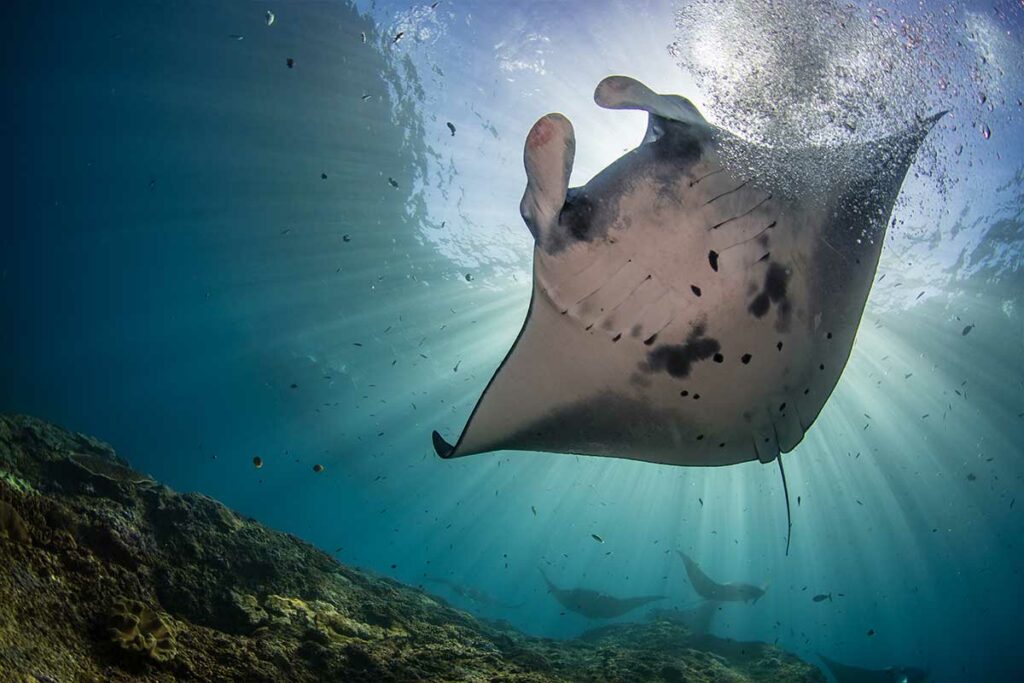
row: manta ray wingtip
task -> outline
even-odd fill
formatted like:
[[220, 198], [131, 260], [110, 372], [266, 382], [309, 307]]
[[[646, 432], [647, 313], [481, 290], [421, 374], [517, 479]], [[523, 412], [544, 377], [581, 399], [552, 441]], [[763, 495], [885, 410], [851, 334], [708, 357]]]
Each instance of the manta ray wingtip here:
[[451, 458], [455, 449], [454, 446], [448, 443], [436, 430], [432, 432], [432, 441], [435, 451], [439, 457], [446, 459]]

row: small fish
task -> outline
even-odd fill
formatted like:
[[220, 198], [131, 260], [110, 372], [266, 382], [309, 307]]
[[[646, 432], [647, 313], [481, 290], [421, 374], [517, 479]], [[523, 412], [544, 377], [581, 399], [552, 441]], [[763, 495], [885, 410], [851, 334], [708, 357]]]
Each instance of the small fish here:
[[822, 602], [827, 599], [831, 602], [833, 601], [831, 592], [828, 594], [818, 594], [813, 597], [812, 601], [816, 603]]
[[461, 360], [457, 361], [457, 362], [453, 368], [453, 372], [457, 373], [458, 371], [459, 365], [461, 364]]
[[393, 40], [393, 44], [397, 44], [405, 34], [405, 32], [404, 31], [400, 31], [394, 36]]
[[450, 122], [446, 122], [446, 124], [451, 133], [451, 136], [454, 137], [456, 132], [456, 129], [453, 123], [449, 121]]
[[361, 97], [362, 100], [365, 101], [369, 100], [372, 96], [369, 94], [363, 94]]
[[327, 175], [327, 174], [322, 172], [321, 174], [321, 178], [322, 180], [326, 180], [328, 176]]
[[[531, 505], [531, 510], [534, 516], [538, 515], [537, 514], [537, 511], [535, 506]], [[1011, 502], [1011, 506], [1012, 508], [1012, 504]]]
[[313, 465], [313, 472], [318, 474], [323, 472], [325, 468], [322, 464], [317, 463]]
[[975, 474], [971, 473], [966, 474], [966, 479], [971, 482], [976, 481], [977, 478]]
[[365, 31], [360, 33], [361, 38], [361, 42], [365, 44], [367, 40]]
[[399, 185], [397, 181], [391, 177], [388, 177], [388, 182], [393, 188], [398, 189]]
[[292, 383], [290, 386], [291, 389], [297, 389], [299, 385], [296, 383]]
[[591, 534], [592, 538], [599, 543], [604, 543], [604, 539], [600, 536], [596, 534]]
[[244, 39], [244, 36], [239, 34], [229, 34], [229, 36], [228, 37], [235, 40], [240, 41]]
[[925, 293], [926, 292], [922, 291], [917, 296], [915, 300], [917, 300], [921, 298]]
[[351, 241], [351, 236], [347, 234], [344, 234], [342, 237], [343, 242], [347, 242], [346, 243]]
[[273, 12], [268, 10], [265, 15], [265, 20], [267, 25], [270, 26], [275, 22], [275, 16]]
[[801, 504], [801, 496], [798, 495], [797, 498], [798, 502], [798, 506], [802, 505]]
[[699, 502], [701, 506], [702, 508], [704, 504], [702, 498], [698, 498]]
[[468, 273], [467, 272], [464, 276], [466, 281], [469, 282], [473, 281], [473, 277], [472, 274]]
[[290, 57], [289, 56], [286, 60], [286, 64], [289, 69], [293, 68], [295, 63], [294, 59]]
[[966, 326], [965, 326], [962, 331], [962, 336], [967, 336], [972, 330], [975, 326], [974, 324], [970, 324]]
[[253, 464], [256, 469], [259, 469], [263, 467], [263, 459], [259, 456], [255, 456], [252, 460]]
[[875, 635], [875, 630], [873, 629], [869, 629], [866, 634], [869, 637], [871, 637]]

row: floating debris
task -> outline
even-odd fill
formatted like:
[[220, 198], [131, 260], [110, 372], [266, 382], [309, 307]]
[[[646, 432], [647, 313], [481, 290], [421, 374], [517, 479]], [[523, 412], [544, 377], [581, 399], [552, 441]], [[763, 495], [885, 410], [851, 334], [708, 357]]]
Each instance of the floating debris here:
[[255, 456], [252, 460], [253, 464], [256, 469], [261, 469], [263, 466], [263, 459], [259, 456]]

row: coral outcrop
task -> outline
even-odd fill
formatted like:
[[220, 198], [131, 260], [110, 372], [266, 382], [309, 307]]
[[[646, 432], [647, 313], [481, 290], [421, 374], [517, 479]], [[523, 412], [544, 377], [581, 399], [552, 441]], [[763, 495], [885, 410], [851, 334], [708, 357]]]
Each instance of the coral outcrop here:
[[206, 496], [175, 492], [135, 470], [103, 443], [26, 416], [0, 417], [0, 665], [2, 681], [374, 681], [493, 681], [527, 683], [582, 681], [725, 681], [824, 682], [818, 670], [773, 646], [699, 636], [669, 621], [603, 627], [571, 642], [532, 638], [498, 624], [485, 623], [425, 592], [345, 566], [310, 545], [238, 515]]

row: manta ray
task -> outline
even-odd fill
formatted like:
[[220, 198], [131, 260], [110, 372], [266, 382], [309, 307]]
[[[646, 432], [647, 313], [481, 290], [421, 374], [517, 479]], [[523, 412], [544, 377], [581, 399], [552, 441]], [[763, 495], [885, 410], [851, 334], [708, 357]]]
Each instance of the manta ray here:
[[696, 592], [707, 601], [716, 602], [755, 602], [766, 593], [764, 588], [750, 584], [740, 583], [730, 583], [724, 584], [718, 583], [709, 578], [689, 556], [681, 551], [677, 551], [683, 561], [689, 579]]
[[442, 578], [427, 577], [427, 581], [437, 584], [445, 586], [453, 593], [483, 606], [503, 608], [504, 609], [515, 609], [523, 606], [526, 602], [511, 603], [499, 600], [495, 598], [486, 592], [478, 588]]
[[839, 149], [810, 148], [796, 158], [827, 171], [836, 158], [854, 159], [858, 173], [843, 174], [818, 192], [777, 191], [759, 174], [729, 161], [728, 150], [759, 152], [757, 147], [707, 122], [692, 103], [681, 96], [657, 94], [632, 77], [609, 76], [598, 85], [593, 99], [603, 108], [647, 111], [648, 127], [641, 143], [580, 187], [568, 188], [575, 152], [574, 128], [564, 116], [553, 112], [536, 121], [526, 139], [524, 155], [527, 183], [519, 210], [534, 239], [532, 295], [525, 323], [511, 348], [486, 387], [454, 445], [434, 431], [433, 445], [440, 458], [451, 458], [508, 449], [618, 457], [674, 465], [719, 466], [754, 460], [768, 463], [796, 447], [811, 426], [836, 385], [849, 356], [876, 269], [889, 216], [914, 154], [941, 113], [884, 139]]
[[897, 666], [879, 670], [857, 667], [840, 663], [818, 654], [838, 683], [924, 683], [930, 676], [929, 672], [918, 668]]
[[659, 595], [618, 598], [595, 591], [584, 589], [564, 589], [557, 586], [550, 580], [544, 571], [540, 570], [551, 594], [567, 609], [591, 619], [609, 619], [618, 617], [642, 606], [666, 598]]

